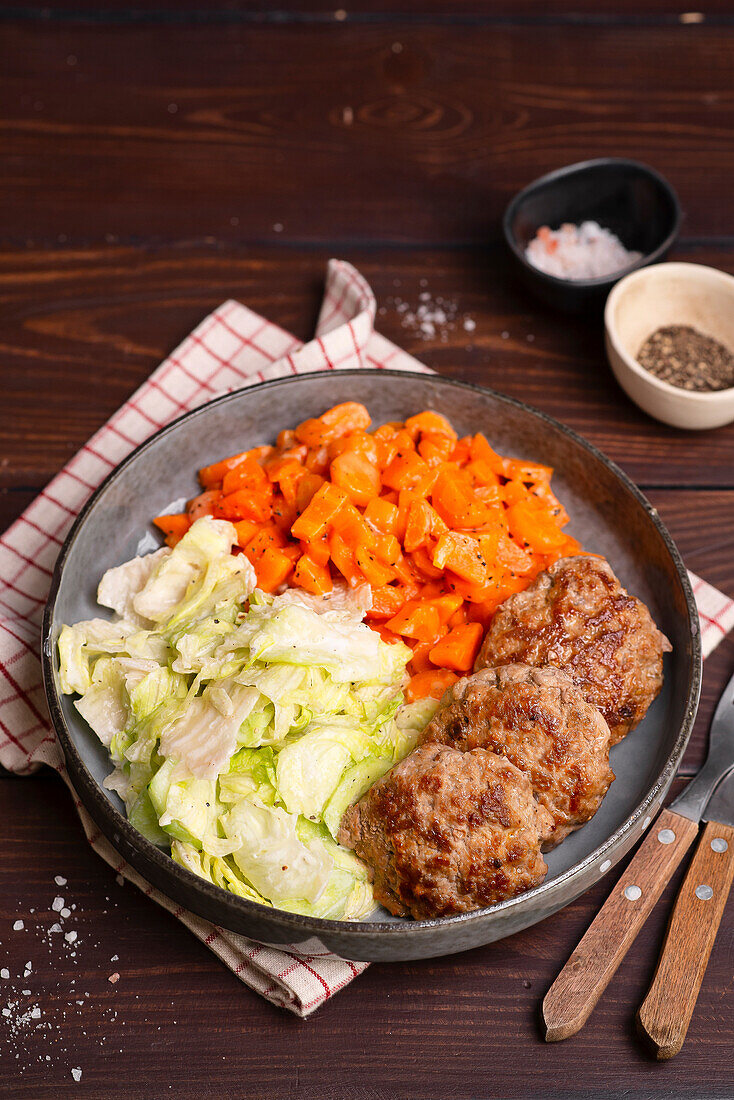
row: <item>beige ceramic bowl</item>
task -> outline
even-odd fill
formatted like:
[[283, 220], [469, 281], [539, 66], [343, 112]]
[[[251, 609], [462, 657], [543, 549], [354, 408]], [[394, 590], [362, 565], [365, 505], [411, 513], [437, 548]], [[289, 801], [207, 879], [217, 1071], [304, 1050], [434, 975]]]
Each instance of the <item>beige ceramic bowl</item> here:
[[694, 264], [670, 262], [639, 269], [624, 278], [611, 290], [605, 309], [606, 351], [609, 361], [618, 382], [630, 397], [649, 415], [675, 427], [697, 430], [718, 427], [734, 420], [734, 388], [711, 392], [690, 392], [660, 380], [640, 366], [636, 357], [645, 340], [663, 325], [689, 325], [714, 338], [730, 349], [734, 349], [734, 277], [713, 268]]

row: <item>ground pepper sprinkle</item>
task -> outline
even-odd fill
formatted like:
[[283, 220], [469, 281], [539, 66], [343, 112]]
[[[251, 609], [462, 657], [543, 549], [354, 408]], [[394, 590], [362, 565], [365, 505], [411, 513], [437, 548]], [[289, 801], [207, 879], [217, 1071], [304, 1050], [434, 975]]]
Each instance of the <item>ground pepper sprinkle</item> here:
[[713, 338], [703, 334], [691, 326], [673, 325], [659, 328], [643, 343], [637, 358], [640, 365], [656, 377], [670, 384], [689, 391], [717, 391], [734, 387], [734, 354], [726, 347]]

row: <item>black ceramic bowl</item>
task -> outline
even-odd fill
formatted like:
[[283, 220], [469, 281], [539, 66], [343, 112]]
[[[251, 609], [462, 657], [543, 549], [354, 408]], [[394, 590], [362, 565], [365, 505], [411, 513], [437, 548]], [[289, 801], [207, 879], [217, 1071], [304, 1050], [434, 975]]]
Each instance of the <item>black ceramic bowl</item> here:
[[[137, 871], [174, 901], [218, 925], [269, 943], [314, 943], [314, 937], [331, 950], [353, 959], [397, 960], [453, 953], [507, 936], [551, 914], [592, 885], [618, 861], [640, 837], [660, 807], [687, 742], [697, 706], [700, 681], [700, 651], [697, 614], [686, 570], [658, 514], [618, 468], [573, 432], [522, 403], [486, 389], [426, 374], [364, 369], [310, 374], [264, 383], [216, 399], [177, 420], [144, 443], [113, 471], [85, 506], [66, 539], [56, 565], [43, 625], [43, 670], [50, 711], [76, 791], [95, 822], [119, 852]], [[666, 657], [665, 686], [639, 727], [612, 750], [612, 766], [617, 777], [596, 816], [547, 855], [549, 875], [541, 886], [492, 907], [448, 918], [420, 921], [392, 918], [384, 909], [364, 921], [344, 922], [313, 918], [268, 908], [224, 891], [177, 864], [133, 828], [117, 795], [101, 785], [111, 769], [108, 753], [59, 686], [57, 640], [61, 626], [103, 613], [96, 603], [96, 587], [102, 572], [158, 545], [150, 517], [170, 510], [197, 491], [196, 469], [228, 454], [271, 441], [279, 431], [346, 399], [364, 402], [376, 426], [429, 408], [445, 412], [461, 435], [483, 430], [498, 451], [554, 466], [554, 488], [570, 513], [570, 529], [588, 549], [606, 555], [625, 586], [644, 600], [674, 648]]]
[[[592, 307], [601, 307], [611, 287], [629, 271], [660, 261], [667, 255], [679, 232], [680, 208], [676, 194], [668, 182], [652, 168], [631, 159], [603, 158], [570, 165], [540, 178], [521, 191], [508, 206], [503, 219], [504, 236], [523, 282], [547, 304], [571, 312], [579, 312]], [[540, 271], [525, 258], [525, 249], [540, 227], [546, 225], [554, 229], [567, 222], [577, 224], [592, 219], [616, 235], [627, 249], [643, 253], [639, 260], [611, 275], [595, 279], [573, 280], [559, 278]]]

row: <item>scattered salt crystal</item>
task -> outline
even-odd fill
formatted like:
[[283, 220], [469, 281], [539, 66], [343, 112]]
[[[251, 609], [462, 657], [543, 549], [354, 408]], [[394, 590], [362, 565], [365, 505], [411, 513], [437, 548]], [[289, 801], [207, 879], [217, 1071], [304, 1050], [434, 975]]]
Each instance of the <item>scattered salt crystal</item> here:
[[476, 329], [476, 322], [470, 317], [465, 317], [463, 325], [465, 331], [471, 332]]
[[51, 907], [54, 912], [60, 912], [64, 907], [64, 901], [63, 897], [57, 896], [54, 900]]
[[70, 943], [74, 943], [77, 939], [77, 935], [76, 931], [71, 931], [66, 933], [64, 939], [65, 937], [66, 942]]
[[67, 919], [71, 914], [69, 907], [65, 907], [60, 910], [60, 914], [62, 918]]
[[535, 237], [526, 247], [525, 257], [536, 268], [555, 277], [571, 280], [602, 278], [622, 270], [641, 258], [641, 253], [627, 250], [615, 234], [593, 221], [586, 221], [578, 225], [566, 223], [556, 230], [551, 230], [546, 226], [542, 226]]
[[30, 960], [25, 963], [25, 969], [30, 972], [32, 969], [32, 963]]
[[120, 975], [117, 971], [108, 977], [108, 981], [112, 984], [116, 984], [119, 981]]
[[82, 1068], [76, 1067], [71, 1069], [71, 1074], [75, 1082], [79, 1082], [82, 1076]]
[[57, 933], [62, 931], [61, 925], [57, 923], [54, 923], [49, 930], [50, 933]]
[[10, 1017], [11, 1013], [10, 1009], [6, 1008], [2, 1008], [2, 1015], [5, 1017]]
[[25, 996], [30, 996], [31, 994], [31, 990], [29, 989], [23, 989], [22, 991], [22, 995]]
[[10, 973], [8, 969], [9, 968], [2, 968], [0, 971], [0, 978], [4, 979], [8, 979], [10, 977]]
[[110, 962], [111, 961], [117, 961], [119, 960], [119, 956], [118, 954], [114, 954], [111, 958]]
[[67, 880], [64, 876], [57, 875], [54, 880], [56, 885], [61, 887], [67, 885]]
[[31, 1011], [31, 1018], [35, 1019], [39, 1019], [41, 1016], [41, 1011], [39, 1007], [35, 1006]]
[[13, 926], [13, 930], [15, 931], [24, 930], [24, 921], [21, 919], [19, 919], [14, 922]]

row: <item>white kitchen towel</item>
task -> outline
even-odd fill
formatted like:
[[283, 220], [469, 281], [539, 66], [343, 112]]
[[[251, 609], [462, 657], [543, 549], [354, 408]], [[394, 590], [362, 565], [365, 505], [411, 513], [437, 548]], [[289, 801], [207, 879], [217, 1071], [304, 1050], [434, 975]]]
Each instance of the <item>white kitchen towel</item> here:
[[[47, 713], [39, 660], [41, 619], [57, 554], [79, 510], [108, 473], [137, 446], [169, 421], [220, 394], [265, 380], [313, 371], [368, 367], [431, 373], [429, 369], [374, 331], [375, 300], [369, 285], [350, 264], [333, 259], [328, 266], [325, 294], [314, 339], [305, 344], [236, 301], [228, 301], [208, 316], [73, 458], [0, 539], [0, 765], [17, 773], [30, 773], [43, 763], [56, 769], [70, 787], [89, 843], [112, 867], [172, 913], [204, 942], [241, 980], [269, 1000], [305, 1017], [364, 970], [368, 964], [346, 960], [325, 951], [319, 943], [270, 947], [214, 926], [175, 904], [150, 885], [123, 860], [96, 828], [70, 784], [62, 754]], [[691, 576], [700, 612], [704, 656], [734, 627], [734, 602], [699, 578]]]

